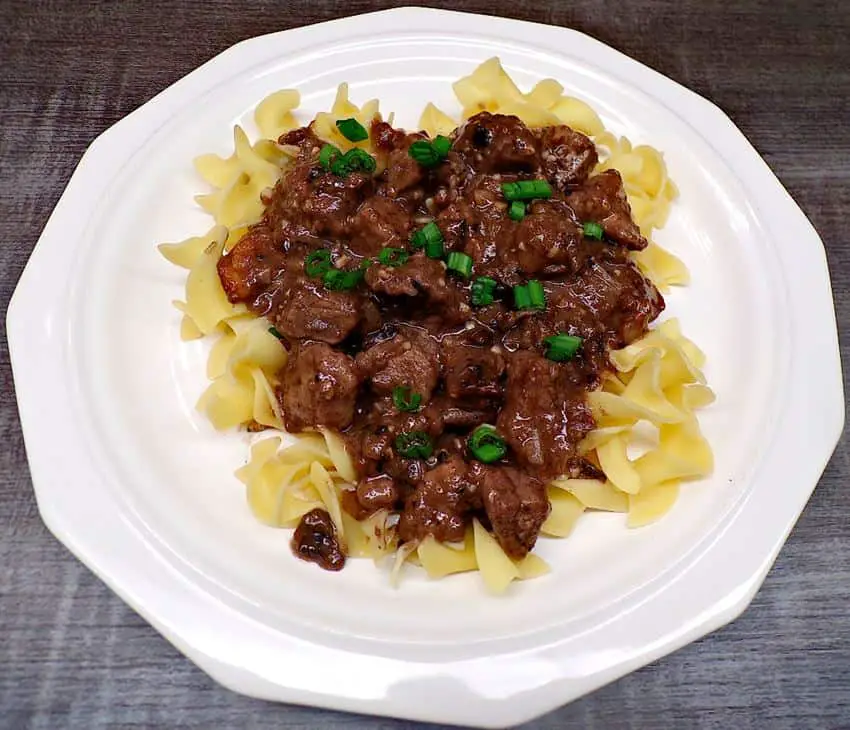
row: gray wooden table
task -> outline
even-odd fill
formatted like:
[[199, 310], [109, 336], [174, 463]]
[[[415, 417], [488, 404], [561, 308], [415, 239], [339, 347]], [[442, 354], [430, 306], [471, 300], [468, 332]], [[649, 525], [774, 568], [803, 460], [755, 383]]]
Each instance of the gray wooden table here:
[[[412, 724], [253, 701], [222, 689], [184, 659], [49, 535], [38, 516], [27, 468], [3, 330], [0, 355], [0, 728], [414, 728]], [[845, 0], [798, 2], [691, 0], [593, 1], [450, 0], [436, 5], [570, 26], [589, 33], [713, 100], [740, 126], [812, 220], [826, 243], [845, 358], [850, 317], [850, 4]], [[28, 255], [84, 149], [101, 131], [217, 52], [253, 35], [394, 5], [370, 0], [279, 2], [227, 0], [198, 2], [62, 2], [41, 0], [0, 0], [0, 295], [4, 310]], [[754, 603], [736, 623], [527, 727], [532, 728], [850, 728], [850, 447], [842, 440], [812, 499]]]

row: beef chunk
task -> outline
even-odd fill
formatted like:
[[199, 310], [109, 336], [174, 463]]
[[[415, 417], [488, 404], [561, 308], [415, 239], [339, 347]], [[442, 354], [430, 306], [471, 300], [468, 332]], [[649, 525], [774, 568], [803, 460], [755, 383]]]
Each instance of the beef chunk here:
[[505, 336], [505, 345], [511, 349], [537, 347], [544, 337], [563, 332], [579, 335], [587, 339], [601, 334], [612, 347], [620, 347], [641, 337], [647, 331], [649, 324], [665, 309], [664, 299], [651, 282], [643, 276], [627, 258], [612, 251], [608, 255], [596, 257], [574, 278], [565, 282], [545, 282], [547, 309], [541, 316], [520, 318], [515, 328]]
[[333, 571], [340, 571], [345, 566], [345, 557], [337, 537], [335, 527], [327, 511], [317, 508], [303, 515], [293, 535], [291, 546], [295, 555], [304, 560], [317, 563], [323, 569]]
[[578, 271], [583, 265], [587, 256], [587, 251], [583, 244], [583, 233], [570, 208], [561, 201], [539, 201], [529, 206], [527, 215], [517, 224], [514, 249], [519, 265], [524, 272], [530, 274], [542, 272], [550, 274], [569, 274]]
[[585, 184], [570, 195], [568, 201], [582, 222], [592, 221], [601, 224], [607, 237], [633, 250], [643, 250], [648, 243], [633, 220], [620, 173], [615, 170], [608, 170], [588, 179]]
[[553, 478], [568, 472], [570, 462], [576, 453], [576, 446], [588, 432], [594, 428], [594, 422], [583, 391], [570, 382], [565, 367], [529, 351], [519, 351], [510, 356], [507, 367], [508, 378], [504, 405], [497, 420], [498, 429], [504, 436], [519, 461], [530, 470], [539, 474], [541, 478]]
[[316, 159], [298, 160], [291, 170], [284, 174], [275, 187], [266, 215], [279, 228], [293, 226], [317, 236], [343, 237], [348, 235], [351, 219], [362, 199], [371, 190], [372, 180], [370, 176], [357, 172], [341, 177], [317, 167]]
[[442, 303], [450, 300], [451, 294], [446, 278], [446, 268], [442, 262], [429, 258], [423, 253], [415, 253], [403, 266], [395, 267], [377, 265], [371, 266], [366, 273], [366, 283], [375, 292], [392, 296], [401, 296], [412, 297], [424, 294], [433, 303]]
[[505, 368], [504, 357], [497, 348], [469, 344], [456, 337], [446, 337], [440, 346], [440, 357], [445, 373], [445, 389], [448, 396], [456, 399], [500, 396], [502, 388], [500, 380]]
[[543, 482], [513, 467], [501, 467], [487, 466], [477, 463], [472, 468], [472, 477], [478, 488], [480, 498], [496, 539], [509, 557], [520, 560], [533, 548], [542, 525], [548, 516], [550, 509], [546, 488]]
[[270, 285], [271, 281], [284, 264], [285, 256], [275, 245], [272, 233], [266, 225], [261, 223], [254, 226], [243, 236], [231, 250], [219, 260], [217, 267], [222, 286], [229, 300], [234, 303], [247, 301], [254, 298]]
[[372, 390], [379, 395], [391, 395], [395, 387], [406, 387], [421, 395], [424, 403], [428, 402], [435, 387], [440, 373], [437, 342], [425, 332], [413, 327], [405, 327], [395, 336], [366, 349], [357, 355], [356, 361], [359, 372], [364, 379], [369, 379]]
[[291, 356], [282, 373], [279, 397], [282, 406], [285, 426], [289, 432], [298, 432], [311, 427], [323, 426], [336, 429], [344, 429], [352, 423], [359, 383], [352, 358], [322, 343], [314, 343], [297, 349]]
[[375, 195], [365, 200], [351, 220], [350, 229], [350, 246], [355, 253], [368, 257], [376, 256], [383, 247], [390, 246], [396, 247], [405, 245], [409, 237], [410, 229], [410, 213], [402, 202], [379, 195]]
[[539, 131], [541, 164], [544, 175], [554, 186], [561, 190], [566, 190], [581, 184], [587, 179], [598, 161], [597, 151], [591, 139], [565, 125], [546, 127]]
[[356, 488], [356, 495], [359, 503], [367, 513], [371, 514], [381, 509], [391, 509], [396, 503], [400, 496], [399, 490], [392, 478], [386, 475], [376, 475], [359, 482]]
[[468, 479], [468, 467], [460, 457], [453, 457], [444, 463], [426, 472], [423, 479], [408, 497], [405, 502], [398, 526], [399, 537], [404, 542], [422, 539], [428, 535], [433, 535], [439, 542], [458, 542], [464, 539], [469, 508], [468, 497], [476, 488]]
[[284, 335], [291, 338], [319, 340], [331, 344], [339, 343], [351, 334], [359, 324], [364, 310], [362, 298], [358, 293], [343, 291], [329, 291], [321, 285], [308, 280], [301, 279], [288, 291], [288, 295], [275, 313], [274, 320], [275, 327]]
[[538, 165], [537, 139], [531, 130], [516, 116], [482, 112], [471, 117], [459, 130], [452, 149], [462, 155], [480, 173], [528, 171], [536, 169]]

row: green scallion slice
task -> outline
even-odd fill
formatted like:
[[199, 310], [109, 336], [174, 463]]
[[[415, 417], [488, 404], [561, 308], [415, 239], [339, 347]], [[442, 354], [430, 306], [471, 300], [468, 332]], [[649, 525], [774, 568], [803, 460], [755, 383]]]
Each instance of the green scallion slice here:
[[555, 362], [561, 362], [570, 360], [575, 356], [581, 347], [583, 341], [581, 337], [569, 335], [565, 333], [560, 333], [556, 335], [544, 338], [543, 342], [547, 348], [545, 354], [546, 358]]
[[548, 182], [541, 179], [535, 180], [526, 180], [514, 182], [502, 183], [501, 188], [505, 199], [509, 201], [541, 199], [550, 198], [553, 193], [552, 189]]
[[325, 144], [321, 149], [319, 155], [319, 163], [325, 170], [329, 170], [332, 164], [342, 153], [338, 148], [330, 144]]
[[507, 452], [507, 445], [504, 439], [498, 435], [496, 428], [491, 425], [481, 425], [470, 435], [467, 441], [467, 445], [473, 457], [485, 463], [492, 463], [504, 457]]
[[427, 459], [433, 452], [433, 446], [432, 441], [429, 435], [422, 431], [401, 432], [395, 439], [394, 445], [396, 450], [401, 457], [414, 459], [416, 458]]
[[406, 263], [409, 257], [409, 253], [401, 248], [385, 247], [380, 252], [378, 256], [378, 260], [380, 264], [391, 267], [397, 267]]
[[494, 293], [497, 283], [495, 280], [489, 277], [478, 277], [473, 283], [471, 289], [471, 303], [475, 306], [486, 306], [492, 304], [494, 300]]
[[365, 127], [355, 118], [349, 118], [336, 121], [336, 126], [342, 135], [348, 140], [352, 142], [360, 142], [368, 139], [369, 135]]
[[306, 274], [311, 277], [317, 277], [322, 276], [332, 268], [331, 259], [331, 252], [326, 249], [318, 249], [311, 252], [305, 257], [304, 268]]
[[353, 290], [363, 280], [365, 273], [363, 269], [349, 271], [345, 271], [337, 269], [331, 269], [323, 275], [323, 282], [326, 289], [333, 291], [346, 291]]
[[392, 399], [396, 409], [402, 412], [416, 412], [420, 407], [422, 400], [422, 395], [412, 391], [410, 387], [399, 386], [394, 388], [392, 392]]
[[468, 277], [471, 273], [473, 262], [472, 258], [465, 253], [453, 251], [449, 253], [446, 261], [447, 269], [456, 273], [464, 277]]
[[530, 308], [540, 310], [544, 310], [546, 307], [545, 293], [541, 282], [537, 280], [530, 280], [527, 285], [530, 302]]
[[438, 135], [433, 141], [421, 139], [413, 142], [408, 149], [409, 156], [422, 166], [427, 168], [434, 167], [445, 159], [451, 147], [451, 142], [446, 136]]
[[508, 214], [509, 218], [515, 221], [520, 221], [526, 216], [526, 203], [519, 200], [513, 200], [508, 207]]
[[593, 239], [602, 240], [604, 231], [602, 226], [595, 222], [587, 222], [583, 224], [583, 230], [584, 236]]
[[[442, 233], [436, 223], [431, 221], [422, 228], [418, 230], [411, 236], [410, 243], [415, 248], [425, 248], [427, 254], [427, 248], [428, 244], [432, 244], [432, 250], [436, 250], [435, 246], [439, 243], [440, 251], [442, 251], [443, 238]], [[439, 257], [443, 254], [441, 253], [433, 257]]]
[[268, 332], [273, 336], [279, 340], [281, 340], [281, 341], [285, 339], [283, 335], [278, 331], [276, 327], [272, 326], [268, 328]]
[[515, 285], [513, 289], [515, 308], [518, 310], [522, 310], [529, 309], [531, 304], [531, 299], [527, 285]]
[[444, 244], [442, 240], [429, 240], [425, 245], [424, 251], [428, 257], [434, 259], [441, 259], [444, 254]]

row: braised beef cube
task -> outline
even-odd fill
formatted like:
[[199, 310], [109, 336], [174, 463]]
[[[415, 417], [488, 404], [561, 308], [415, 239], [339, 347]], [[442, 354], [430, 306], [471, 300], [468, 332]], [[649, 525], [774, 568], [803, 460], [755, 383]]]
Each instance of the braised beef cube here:
[[372, 390], [379, 395], [391, 395], [396, 388], [408, 388], [411, 394], [420, 394], [423, 404], [427, 403], [439, 377], [440, 371], [438, 356], [438, 346], [435, 340], [425, 332], [413, 327], [405, 327], [395, 336], [388, 340], [379, 343], [359, 353], [356, 359], [358, 370], [362, 377], [369, 380]]
[[451, 398], [492, 397], [501, 395], [502, 387], [500, 380], [505, 368], [504, 357], [498, 349], [488, 346], [478, 346], [462, 342], [452, 337], [446, 337], [440, 345], [440, 358], [444, 367], [446, 392]]
[[563, 201], [552, 200], [536, 202], [529, 206], [526, 216], [517, 223], [515, 235], [515, 249], [518, 262], [524, 273], [531, 274], [543, 272], [549, 274], [571, 274], [581, 269], [587, 257], [587, 250], [583, 243], [583, 232], [571, 209]]
[[409, 135], [405, 144], [399, 149], [394, 150], [388, 155], [386, 173], [386, 181], [389, 194], [394, 197], [419, 185], [425, 176], [425, 169], [411, 157], [408, 150], [411, 143], [422, 137], [419, 135]]
[[365, 306], [362, 296], [354, 292], [328, 290], [318, 283], [312, 281], [300, 279], [289, 289], [288, 296], [274, 314], [274, 325], [283, 335], [295, 339], [306, 339], [317, 340], [333, 344], [340, 343], [356, 329], [364, 312], [369, 310]]
[[574, 386], [562, 370], [563, 366], [529, 351], [518, 351], [509, 357], [507, 365], [507, 381], [504, 404], [497, 421], [498, 430], [505, 438], [519, 462], [542, 477], [553, 478], [567, 473], [571, 459], [575, 456], [577, 445], [595, 425], [585, 398], [584, 391]]
[[516, 116], [481, 112], [471, 117], [459, 130], [453, 145], [453, 150], [465, 156], [470, 164], [479, 172], [487, 173], [535, 170], [538, 166], [538, 142], [533, 132]]
[[336, 534], [335, 527], [327, 511], [323, 509], [317, 508], [302, 516], [293, 536], [291, 546], [295, 555], [304, 560], [317, 563], [323, 569], [333, 571], [341, 570], [345, 564], [345, 557]]
[[372, 177], [355, 171], [343, 177], [317, 169], [313, 158], [298, 162], [282, 176], [276, 187], [266, 214], [272, 219], [294, 225], [318, 236], [343, 237], [348, 235], [351, 219], [365, 195], [370, 194], [372, 187]]
[[431, 534], [438, 542], [458, 542], [464, 539], [469, 509], [469, 498], [476, 488], [468, 479], [468, 466], [460, 457], [453, 457], [444, 463], [426, 472], [422, 480], [407, 498], [400, 516], [398, 527], [399, 536], [402, 542], [418, 541]]
[[381, 509], [392, 509], [400, 497], [400, 492], [393, 479], [389, 476], [379, 474], [360, 481], [356, 488], [357, 500], [367, 513], [371, 514]]
[[315, 343], [299, 348], [291, 354], [289, 361], [282, 371], [281, 384], [278, 395], [282, 408], [286, 429], [291, 432], [298, 432], [308, 428], [322, 426], [340, 430], [348, 427], [352, 423], [359, 383], [353, 359], [325, 344]]
[[619, 172], [612, 169], [591, 177], [568, 197], [568, 202], [582, 222], [594, 222], [601, 225], [606, 236], [612, 240], [633, 250], [642, 250], [649, 244], [633, 220], [630, 207]]
[[278, 271], [283, 267], [285, 259], [283, 253], [275, 247], [272, 233], [265, 224], [257, 224], [249, 229], [230, 251], [219, 259], [217, 267], [222, 286], [229, 300], [234, 303], [249, 301], [268, 287]]
[[515, 559], [522, 559], [533, 548], [541, 527], [551, 511], [546, 488], [543, 482], [513, 467], [495, 467], [475, 463], [471, 469], [472, 477], [477, 486], [482, 504], [496, 539], [507, 555]]
[[410, 232], [410, 214], [402, 202], [379, 195], [375, 195], [365, 200], [351, 219], [350, 230], [350, 245], [352, 250], [359, 255], [369, 257], [377, 256], [382, 248], [389, 246], [396, 247], [406, 247]]
[[540, 155], [543, 174], [557, 189], [566, 190], [582, 184], [588, 177], [598, 162], [596, 147], [591, 139], [565, 125], [558, 125], [539, 129], [540, 147]]
[[429, 258], [422, 252], [414, 254], [403, 266], [394, 267], [379, 265], [372, 265], [366, 273], [365, 282], [373, 291], [390, 296], [399, 296], [412, 297], [423, 295], [430, 301], [440, 304], [449, 300], [452, 294], [447, 283], [445, 265], [439, 260]]

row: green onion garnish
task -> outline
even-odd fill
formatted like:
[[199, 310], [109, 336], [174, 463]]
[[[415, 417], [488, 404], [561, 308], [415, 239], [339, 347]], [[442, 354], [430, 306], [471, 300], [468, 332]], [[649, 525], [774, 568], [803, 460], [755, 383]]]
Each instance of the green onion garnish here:
[[547, 348], [545, 354], [546, 358], [556, 362], [562, 362], [572, 359], [577, 353], [581, 346], [583, 341], [581, 337], [574, 336], [564, 333], [560, 333], [556, 335], [544, 338], [543, 341]]
[[403, 457], [412, 459], [416, 458], [427, 459], [433, 452], [433, 447], [431, 439], [429, 435], [422, 431], [401, 432], [395, 439], [395, 450]]
[[526, 205], [523, 201], [515, 200], [510, 203], [508, 210], [508, 217], [515, 221], [520, 221], [526, 216]]
[[358, 148], [353, 148], [333, 160], [331, 164], [331, 172], [340, 177], [344, 177], [352, 172], [359, 171], [370, 173], [374, 171], [376, 167], [376, 159], [363, 150]]
[[273, 326], [272, 326], [268, 328], [268, 332], [273, 336], [279, 340], [283, 340], [285, 339], [283, 335]]
[[506, 200], [510, 201], [521, 200], [529, 200], [543, 198], [550, 198], [552, 195], [552, 189], [547, 181], [540, 179], [534, 180], [525, 180], [516, 182], [504, 183], [501, 186], [503, 194]]
[[473, 283], [471, 289], [471, 303], [475, 306], [484, 306], [492, 304], [494, 300], [494, 293], [497, 283], [495, 280], [489, 277], [478, 277]]
[[363, 268], [351, 271], [345, 271], [337, 269], [331, 269], [324, 274], [323, 281], [325, 288], [332, 291], [345, 291], [354, 289], [363, 280], [365, 273]]
[[507, 452], [507, 446], [505, 440], [499, 436], [496, 428], [490, 425], [481, 425], [470, 435], [467, 441], [467, 445], [470, 451], [475, 458], [485, 463], [492, 463], [504, 457]]
[[332, 164], [342, 153], [338, 148], [330, 144], [325, 144], [321, 149], [319, 155], [319, 164], [326, 170], [330, 169]]
[[442, 233], [436, 223], [432, 221], [413, 233], [410, 239], [410, 244], [415, 248], [424, 248], [426, 255], [432, 258], [442, 258], [444, 251], [444, 241]]
[[602, 226], [595, 222], [587, 222], [583, 224], [583, 232], [586, 237], [598, 240], [602, 240], [604, 231]]
[[454, 251], [449, 253], [446, 263], [449, 271], [455, 272], [464, 277], [468, 277], [472, 269], [473, 261], [471, 257], [464, 253]]
[[546, 304], [545, 293], [542, 284], [537, 280], [530, 280], [527, 285], [531, 306], [532, 309], [542, 310], [546, 308]]
[[400, 248], [386, 247], [380, 251], [378, 258], [379, 262], [386, 266], [395, 267], [400, 266], [407, 262], [410, 253]]
[[410, 146], [408, 150], [409, 156], [414, 159], [417, 163], [424, 167], [434, 167], [445, 159], [451, 147], [451, 141], [446, 137], [442, 135], [438, 135], [433, 141], [425, 140], [416, 140]]
[[305, 258], [304, 269], [306, 274], [311, 277], [317, 277], [322, 276], [332, 268], [331, 259], [331, 252], [326, 249], [318, 249], [309, 253]]
[[529, 309], [531, 305], [531, 301], [527, 285], [517, 285], [513, 287], [515, 309], [522, 310]]
[[422, 395], [416, 392], [412, 392], [410, 387], [404, 387], [400, 386], [394, 388], [392, 394], [392, 399], [396, 409], [402, 412], [414, 412], [418, 410], [422, 401]]
[[545, 293], [542, 284], [536, 280], [531, 280], [525, 285], [518, 285], [513, 287], [515, 307], [519, 310], [529, 310], [534, 309], [541, 310], [545, 309], [546, 305]]
[[365, 127], [355, 118], [349, 118], [336, 121], [336, 126], [342, 135], [348, 140], [352, 142], [359, 142], [368, 139], [368, 133]]

